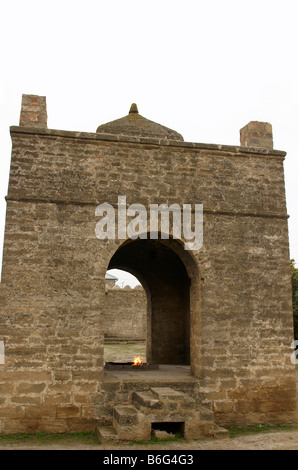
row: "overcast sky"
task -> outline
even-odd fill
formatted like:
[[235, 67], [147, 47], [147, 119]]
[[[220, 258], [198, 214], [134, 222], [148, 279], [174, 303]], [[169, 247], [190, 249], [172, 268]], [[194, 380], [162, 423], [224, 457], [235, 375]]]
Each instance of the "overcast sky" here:
[[47, 96], [48, 128], [94, 132], [99, 125], [126, 115], [132, 102], [136, 102], [141, 115], [182, 133], [185, 141], [235, 145], [239, 144], [239, 130], [251, 120], [271, 122], [273, 129], [274, 149], [286, 150], [285, 173], [291, 256], [298, 261], [298, 208], [297, 204], [298, 162], [296, 138], [298, 127], [298, 67], [297, 63], [298, 29], [297, 25], [298, 1], [294, 0], [203, 0], [136, 0], [61, 0], [57, 1], [7, 0], [0, 3], [0, 147], [0, 247], [2, 242], [5, 219], [5, 196], [7, 192], [11, 147], [9, 129], [10, 125], [18, 125], [22, 93]]

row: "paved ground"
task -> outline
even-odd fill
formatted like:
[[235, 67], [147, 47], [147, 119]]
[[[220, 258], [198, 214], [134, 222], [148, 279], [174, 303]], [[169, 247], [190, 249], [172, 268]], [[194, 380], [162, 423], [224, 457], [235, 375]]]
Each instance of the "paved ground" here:
[[176, 383], [180, 381], [184, 383], [187, 382], [192, 383], [197, 381], [197, 379], [190, 375], [190, 366], [168, 365], [159, 365], [159, 368], [156, 370], [139, 370], [132, 366], [127, 370], [119, 371], [121, 370], [110, 371], [112, 370], [106, 370], [104, 374], [104, 379], [106, 382], [119, 381], [124, 381], [135, 382], [139, 381], [153, 383], [153, 382], [166, 383]]

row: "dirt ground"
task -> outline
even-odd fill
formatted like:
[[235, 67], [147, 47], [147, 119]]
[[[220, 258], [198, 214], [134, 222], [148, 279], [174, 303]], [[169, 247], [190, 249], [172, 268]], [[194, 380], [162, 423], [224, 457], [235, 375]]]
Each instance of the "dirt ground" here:
[[[185, 451], [196, 450], [298, 450], [298, 421], [297, 426], [292, 430], [265, 432], [235, 437], [228, 439], [209, 439], [189, 441], [184, 440], [169, 442], [145, 444], [134, 444], [102, 445], [98, 443], [95, 438], [89, 442], [80, 441], [78, 438], [74, 439], [68, 438], [61, 442], [49, 443], [36, 443], [21, 441], [14, 439], [10, 439], [0, 443], [0, 450], [102, 450], [142, 450], [146, 451], [157, 450], [181, 450]], [[118, 345], [114, 344], [105, 346], [105, 360], [117, 362], [122, 361], [124, 362], [133, 360], [134, 355], [141, 355], [145, 358], [145, 344], [135, 343]]]
[[134, 450], [142, 450], [146, 451], [157, 450], [163, 451], [178, 450], [188, 451], [193, 450], [298, 450], [298, 430], [294, 431], [281, 431], [249, 435], [227, 439], [217, 440], [211, 439], [191, 441], [176, 441], [157, 444], [133, 445], [128, 444], [114, 445], [88, 444], [69, 439], [65, 442], [48, 444], [35, 444], [15, 442], [10, 441], [4, 444], [0, 444], [0, 450], [99, 450], [123, 450], [127, 451]]

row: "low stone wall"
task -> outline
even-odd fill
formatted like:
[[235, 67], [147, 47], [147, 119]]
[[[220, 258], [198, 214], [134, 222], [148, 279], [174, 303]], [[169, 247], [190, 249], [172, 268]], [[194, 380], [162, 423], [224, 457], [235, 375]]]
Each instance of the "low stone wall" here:
[[117, 338], [121, 339], [125, 338], [134, 339], [146, 339], [146, 321], [147, 303], [146, 294], [142, 286], [137, 286], [133, 288], [128, 286], [121, 288], [117, 286], [111, 288], [107, 285], [105, 298], [106, 300], [103, 315], [104, 332], [105, 338]]

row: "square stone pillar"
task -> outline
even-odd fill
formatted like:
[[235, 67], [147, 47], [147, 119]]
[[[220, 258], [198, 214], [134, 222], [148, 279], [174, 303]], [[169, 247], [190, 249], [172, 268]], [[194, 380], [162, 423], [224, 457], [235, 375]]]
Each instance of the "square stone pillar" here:
[[273, 145], [272, 124], [265, 122], [251, 121], [244, 127], [240, 131], [240, 145], [246, 147], [252, 147], [273, 149]]
[[21, 108], [20, 121], [19, 125], [24, 127], [47, 128], [47, 118], [46, 97], [42, 96], [34, 95], [28, 95], [22, 94], [22, 103]]

